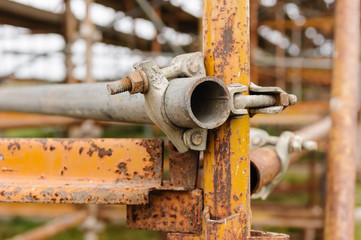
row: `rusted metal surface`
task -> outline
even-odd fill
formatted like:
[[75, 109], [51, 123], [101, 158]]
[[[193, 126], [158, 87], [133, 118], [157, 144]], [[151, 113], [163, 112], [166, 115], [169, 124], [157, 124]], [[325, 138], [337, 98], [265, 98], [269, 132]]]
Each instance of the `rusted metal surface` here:
[[195, 151], [189, 151], [185, 153], [179, 153], [171, 142], [169, 142], [169, 177], [170, 185], [176, 187], [182, 187], [186, 189], [194, 189], [197, 179], [198, 168], [199, 158], [199, 152]]
[[[218, 220], [234, 215], [241, 206], [245, 209], [245, 217], [240, 225], [235, 228], [227, 224], [226, 231], [230, 230], [234, 236], [245, 237], [249, 234], [250, 228], [250, 216], [249, 212], [250, 190], [250, 165], [248, 156], [249, 150], [249, 116], [245, 115], [242, 119], [232, 119], [228, 121], [220, 127], [210, 133], [207, 150], [204, 155], [204, 201], [205, 207], [209, 207], [210, 219]], [[239, 83], [248, 86], [250, 82], [249, 55], [250, 55], [249, 24], [249, 0], [238, 1], [234, 0], [227, 1], [215, 0], [203, 1], [203, 50], [205, 57], [205, 62], [207, 75], [216, 77], [222, 80], [227, 84], [234, 83]], [[214, 234], [218, 236], [222, 237], [219, 232]]]
[[203, 235], [188, 234], [180, 233], [168, 233], [167, 236], [167, 240], [202, 240], [204, 239]]
[[251, 236], [246, 239], [249, 240], [289, 240], [290, 238], [288, 235], [284, 234], [273, 233], [261, 231], [252, 230], [251, 232]]
[[86, 210], [79, 210], [75, 212], [68, 215], [62, 216], [52, 220], [43, 226], [41, 226], [29, 231], [8, 239], [9, 240], [35, 240], [46, 239], [67, 230], [76, 226], [83, 222], [85, 218], [86, 218], [88, 214]]
[[222, 219], [214, 220], [210, 219], [209, 209], [207, 206], [204, 211], [205, 225], [205, 239], [209, 240], [228, 239], [248, 239], [246, 237], [248, 229], [244, 227], [245, 223], [248, 217], [245, 213], [243, 209], [240, 208], [240, 212]]
[[124, 92], [129, 91], [130, 94], [142, 93], [146, 93], [148, 90], [148, 80], [146, 76], [143, 72], [137, 70], [129, 73], [125, 76], [127, 77], [117, 81], [115, 81], [108, 84], [107, 85], [107, 89], [110, 94], [113, 95]]
[[281, 170], [281, 162], [275, 150], [268, 147], [261, 147], [251, 151], [249, 156], [251, 163], [251, 194], [256, 192], [269, 183], [278, 175]]
[[127, 227], [138, 229], [152, 230], [168, 232], [193, 233], [198, 233], [201, 231], [202, 219], [202, 190], [194, 190], [190, 192], [168, 191], [154, 191], [150, 193], [149, 204], [147, 205], [127, 206]]
[[325, 220], [324, 239], [331, 240], [349, 240], [354, 239], [354, 208], [355, 180], [356, 144], [358, 95], [359, 91], [358, 87], [359, 71], [360, 19], [360, 1], [356, 0], [344, 0], [336, 2], [335, 17], [335, 43], [332, 85], [331, 90], [330, 108], [332, 124], [330, 135], [330, 145], [328, 153], [329, 157], [327, 167], [327, 190], [325, 212]]
[[161, 185], [162, 171], [162, 140], [121, 139], [0, 139], [0, 202], [33, 202], [56, 203], [90, 203], [113, 204], [139, 204], [148, 202], [148, 196], [149, 190]]

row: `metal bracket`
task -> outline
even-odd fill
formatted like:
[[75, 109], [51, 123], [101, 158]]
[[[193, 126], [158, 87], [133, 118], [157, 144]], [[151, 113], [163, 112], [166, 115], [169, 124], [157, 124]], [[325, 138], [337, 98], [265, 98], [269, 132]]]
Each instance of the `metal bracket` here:
[[190, 149], [193, 150], [202, 151], [206, 149], [207, 129], [200, 129], [200, 128], [184, 130], [184, 129], [176, 126], [170, 121], [165, 111], [165, 105], [164, 101], [166, 90], [169, 84], [168, 78], [172, 78], [180, 76], [197, 77], [205, 77], [205, 70], [203, 60], [203, 55], [200, 53], [193, 53], [189, 54], [185, 54], [177, 56], [168, 67], [161, 69], [151, 60], [138, 63], [133, 66], [136, 70], [144, 72], [147, 77], [149, 86], [148, 92], [144, 94], [146, 110], [149, 117], [157, 126], [161, 128], [163, 132], [167, 135], [170, 140], [181, 153], [186, 152]]

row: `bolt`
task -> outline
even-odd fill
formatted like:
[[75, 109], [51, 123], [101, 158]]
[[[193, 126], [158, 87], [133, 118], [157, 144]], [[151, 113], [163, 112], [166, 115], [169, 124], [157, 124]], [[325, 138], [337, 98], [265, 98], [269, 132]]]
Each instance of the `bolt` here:
[[123, 78], [125, 79], [118, 80], [107, 84], [107, 89], [110, 94], [113, 95], [124, 92], [129, 91], [132, 89], [132, 84], [130, 79], [128, 78]]
[[198, 146], [202, 143], [203, 139], [202, 135], [199, 133], [193, 133], [191, 137], [192, 144], [196, 145], [197, 146]]
[[191, 61], [188, 65], [188, 69], [191, 74], [196, 74], [198, 72], [200, 68], [199, 64], [195, 61]]

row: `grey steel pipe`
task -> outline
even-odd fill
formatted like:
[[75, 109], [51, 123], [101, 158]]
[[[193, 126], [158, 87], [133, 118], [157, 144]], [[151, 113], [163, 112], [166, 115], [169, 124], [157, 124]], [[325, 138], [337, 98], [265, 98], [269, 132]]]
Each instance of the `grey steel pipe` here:
[[[12, 88], [4, 88], [0, 89], [0, 111], [35, 113], [66, 116], [99, 120], [114, 121], [129, 123], [144, 124], [152, 124], [145, 107], [145, 100], [143, 94], [137, 94], [131, 95], [127, 92], [116, 95], [110, 95], [107, 90], [107, 83], [93, 83], [91, 84], [75, 84], [53, 85], [26, 87]], [[175, 126], [189, 128], [200, 127], [210, 129], [217, 127], [224, 123], [230, 114], [229, 95], [226, 85], [222, 82], [215, 78], [205, 77], [207, 78], [184, 78], [171, 80], [167, 90], [164, 104], [165, 108], [165, 114]]]
[[210, 129], [216, 128], [226, 121], [230, 114], [230, 96], [226, 85], [221, 81], [213, 77], [205, 77], [203, 78], [190, 78], [184, 79], [182, 78], [171, 80], [171, 84], [168, 86], [165, 98], [165, 111], [171, 122], [175, 122], [182, 117], [183, 121], [177, 125], [183, 127], [200, 127]]
[[0, 111], [19, 112], [34, 113], [67, 116], [81, 118], [86, 118], [98, 120], [115, 121], [128, 123], [149, 124], [153, 124], [146, 112], [143, 95], [139, 94], [131, 95], [126, 92], [118, 95], [110, 96], [106, 88], [107, 83], [94, 83], [90, 84], [68, 84], [40, 86], [9, 88], [0, 88]]

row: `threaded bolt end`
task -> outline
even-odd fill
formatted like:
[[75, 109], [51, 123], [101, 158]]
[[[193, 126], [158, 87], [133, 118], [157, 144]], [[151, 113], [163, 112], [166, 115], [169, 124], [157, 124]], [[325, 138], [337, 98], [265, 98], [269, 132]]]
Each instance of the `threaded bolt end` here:
[[132, 84], [130, 79], [129, 78], [125, 78], [123, 79], [109, 83], [107, 85], [107, 89], [110, 94], [113, 95], [128, 91], [130, 91], [132, 88]]

